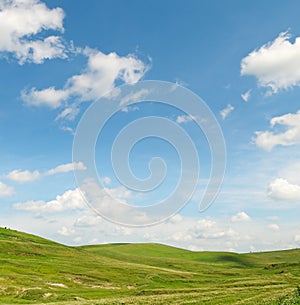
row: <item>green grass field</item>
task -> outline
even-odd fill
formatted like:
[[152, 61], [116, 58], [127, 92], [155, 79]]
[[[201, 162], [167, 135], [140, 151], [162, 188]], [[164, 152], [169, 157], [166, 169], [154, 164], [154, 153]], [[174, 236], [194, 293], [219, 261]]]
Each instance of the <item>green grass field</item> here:
[[219, 252], [194, 252], [158, 244], [122, 244], [76, 247], [69, 247], [32, 235], [0, 228], [0, 304], [70, 304], [74, 305], [95, 304], [218, 304], [286, 304], [300, 304], [300, 250], [277, 251], [273, 252], [242, 254]]

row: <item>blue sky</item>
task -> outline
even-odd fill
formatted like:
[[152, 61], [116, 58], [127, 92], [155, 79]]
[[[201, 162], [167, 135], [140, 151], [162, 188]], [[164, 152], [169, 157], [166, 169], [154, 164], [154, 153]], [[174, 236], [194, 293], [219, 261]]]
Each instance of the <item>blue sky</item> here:
[[[70, 1], [0, 0], [0, 164], [0, 225], [38, 234], [68, 244], [119, 242], [159, 242], [196, 250], [253, 251], [300, 247], [300, 230], [298, 216], [300, 212], [300, 161], [299, 157], [300, 123], [299, 101], [300, 97], [300, 40], [299, 1], [261, 1], [130, 1], [76, 1], [76, 5]], [[109, 222], [88, 209], [77, 189], [73, 172], [86, 173], [86, 166], [83, 162], [72, 163], [72, 144], [77, 125], [87, 108], [104, 94], [122, 84], [133, 84], [140, 80], [159, 80], [177, 83], [193, 91], [206, 102], [220, 124], [227, 147], [227, 168], [220, 194], [211, 207], [202, 213], [198, 212], [199, 199], [209, 175], [211, 160], [205, 137], [193, 121], [177, 123], [191, 136], [198, 150], [201, 166], [200, 180], [196, 193], [191, 202], [177, 215], [160, 225], [142, 228], [123, 227]], [[184, 114], [167, 106], [145, 103], [119, 113], [104, 132], [104, 141], [96, 144], [97, 165], [106, 187], [126, 201], [141, 205], [163, 197], [177, 183], [173, 178], [179, 175], [177, 154], [163, 141], [155, 139], [139, 143], [132, 152], [130, 161], [134, 172], [143, 179], [150, 173], [147, 168], [150, 157], [158, 155], [165, 159], [169, 169], [166, 182], [157, 194], [141, 195], [128, 192], [118, 184], [109, 162], [110, 148], [118, 130], [130, 122], [144, 116], [161, 116], [176, 122]], [[102, 152], [107, 157], [100, 159]]]

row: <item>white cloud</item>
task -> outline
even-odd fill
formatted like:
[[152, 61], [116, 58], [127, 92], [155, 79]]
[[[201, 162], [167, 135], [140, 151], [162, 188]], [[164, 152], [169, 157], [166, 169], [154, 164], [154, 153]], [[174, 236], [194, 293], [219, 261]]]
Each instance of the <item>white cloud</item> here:
[[66, 119], [70, 121], [73, 121], [76, 117], [80, 111], [80, 110], [77, 106], [73, 105], [71, 105], [71, 106], [64, 109], [55, 119], [55, 120]]
[[132, 102], [141, 100], [141, 99], [149, 94], [149, 90], [145, 89], [141, 89], [141, 90], [134, 93], [129, 94], [122, 98], [120, 102], [120, 105], [123, 105], [129, 103], [127, 102]]
[[238, 234], [232, 229], [231, 228], [227, 229], [221, 227], [216, 221], [209, 219], [202, 219], [197, 222], [194, 226], [191, 231], [193, 236], [198, 239], [218, 239], [228, 237], [226, 238], [234, 239], [238, 238]]
[[45, 59], [60, 58], [67, 58], [66, 49], [60, 36], [47, 36], [39, 37], [39, 34], [43, 33], [48, 30], [64, 32], [63, 23], [64, 13], [61, 8], [48, 9], [44, 3], [42, 3], [38, 0], [2, 0], [0, 3], [0, 52], [13, 55], [18, 60], [20, 64], [27, 62], [42, 63]]
[[268, 228], [274, 231], [278, 231], [280, 228], [278, 224], [271, 224], [267, 226], [269, 227]]
[[58, 230], [58, 234], [59, 234], [63, 236], [69, 236], [73, 234], [74, 234], [75, 231], [72, 229], [68, 229], [67, 227], [63, 226], [64, 227], [60, 227], [62, 228]]
[[178, 124], [182, 124], [190, 122], [196, 119], [195, 118], [195, 117], [191, 115], [179, 115], [181, 116], [177, 116], [176, 121]]
[[168, 222], [175, 223], [180, 223], [183, 219], [183, 218], [180, 214], [176, 214], [173, 216], [169, 219], [168, 218]]
[[289, 42], [291, 36], [288, 32], [283, 32], [273, 41], [266, 44], [257, 50], [252, 51], [249, 55], [244, 58], [241, 63], [241, 75], [254, 75], [258, 80], [258, 84], [263, 87], [267, 87], [271, 88], [270, 93], [275, 93], [282, 89], [286, 89], [291, 87], [300, 85], [300, 37], [296, 37], [294, 43]]
[[[81, 237], [80, 244], [127, 242], [155, 242], [176, 246], [174, 247], [190, 248], [201, 251], [226, 251], [234, 249], [240, 252], [246, 252], [255, 250], [262, 251], [284, 249], [289, 249], [298, 247], [300, 242], [299, 221], [295, 218], [291, 219], [282, 217], [280, 221], [267, 221], [264, 216], [255, 218], [255, 220], [247, 222], [230, 223], [230, 217], [223, 217], [205, 218], [203, 222], [197, 217], [180, 216], [183, 217], [177, 222], [172, 222], [168, 221], [159, 225], [141, 228], [122, 229], [118, 226], [98, 216], [88, 209], [81, 209], [70, 212], [50, 214], [50, 213], [37, 216], [37, 214], [30, 214], [26, 217], [21, 213], [14, 213], [14, 215], [0, 215], [0, 221], [2, 226], [6, 226], [23, 231], [32, 232], [65, 244], [74, 245], [74, 237]], [[271, 224], [275, 224], [280, 227], [280, 231], [273, 229], [267, 227]], [[66, 234], [71, 233], [68, 237], [57, 233], [59, 231]], [[61, 230], [64, 226], [68, 230]]]
[[300, 199], [300, 185], [292, 184], [290, 183], [286, 180], [281, 178], [277, 178], [269, 184], [268, 191], [268, 196], [275, 200], [292, 201], [299, 201]]
[[54, 175], [60, 173], [66, 173], [75, 170], [86, 170], [86, 166], [81, 162], [76, 162], [72, 163], [69, 163], [60, 165], [52, 169], [48, 170], [45, 174], [46, 175]]
[[173, 86], [171, 88], [171, 92], [173, 92], [179, 87], [188, 87], [188, 83], [185, 82], [177, 79]]
[[73, 163], [69, 163], [60, 165], [52, 169], [51, 169], [44, 173], [41, 173], [37, 170], [31, 172], [27, 170], [22, 171], [20, 170], [14, 170], [7, 174], [6, 178], [12, 181], [20, 183], [26, 183], [34, 181], [44, 176], [49, 176], [54, 175], [60, 173], [66, 173], [75, 170], [85, 170], [86, 166], [81, 162], [77, 162]]
[[[231, 228], [230, 228], [225, 232], [225, 236], [230, 237], [232, 240], [236, 240], [240, 239], [240, 234], [238, 232]], [[243, 238], [248, 239], [248, 237], [246, 236]]]
[[94, 212], [89, 210], [79, 217], [76, 220], [74, 224], [75, 227], [92, 227], [98, 225], [102, 222], [102, 217], [101, 217]]
[[285, 146], [289, 146], [297, 144], [300, 144], [300, 109], [296, 114], [289, 113], [281, 116], [275, 117], [271, 119], [270, 124], [271, 128], [273, 128], [277, 125], [282, 125], [285, 127], [285, 131], [276, 133], [269, 131], [260, 131], [256, 132], [256, 137], [254, 140], [256, 145], [270, 152], [275, 146], [280, 145]]
[[197, 222], [196, 227], [199, 231], [200, 230], [216, 227], [217, 223], [215, 221], [208, 219], [202, 219]]
[[35, 89], [37, 88], [33, 88], [28, 92], [24, 91], [24, 89], [21, 93], [21, 96], [23, 100], [27, 105], [34, 106], [40, 106], [44, 105], [49, 107], [52, 108], [57, 108], [61, 106], [64, 100], [65, 101], [68, 97], [68, 92], [67, 92], [63, 90], [57, 90], [53, 87], [52, 87], [39, 91]]
[[269, 220], [273, 220], [274, 221], [279, 220], [279, 216], [271, 215], [273, 216], [267, 216], [268, 221]]
[[[103, 215], [108, 219], [114, 220], [120, 223], [131, 223], [140, 224], [144, 225], [146, 223], [153, 222], [153, 219], [155, 219], [151, 213], [147, 214], [142, 210], [138, 211], [135, 207], [131, 205], [135, 199], [134, 195], [130, 190], [123, 186], [119, 186], [114, 188], [108, 188], [100, 186], [98, 182], [93, 179], [86, 179], [80, 187], [83, 191], [86, 199], [93, 208], [97, 211]], [[130, 204], [126, 201], [129, 197], [131, 200]]]
[[194, 240], [193, 239], [192, 235], [181, 232], [175, 232], [171, 237], [171, 239], [177, 242], [180, 241], [180, 242], [184, 241], [185, 242], [190, 241]]
[[227, 118], [227, 117], [234, 109], [234, 107], [230, 104], [228, 104], [227, 107], [220, 111], [220, 114], [223, 120]]
[[211, 240], [224, 238], [225, 239], [234, 241], [239, 239], [239, 233], [234, 230], [231, 228], [226, 228], [220, 224], [215, 221], [208, 219], [205, 219], [198, 221], [191, 231], [193, 236], [198, 239], [206, 240], [205, 239]]
[[81, 243], [82, 241], [82, 237], [78, 236], [74, 238], [73, 241], [77, 244]]
[[27, 170], [22, 171], [20, 170], [12, 170], [8, 175], [7, 173], [6, 178], [10, 180], [15, 182], [22, 183], [31, 182], [36, 180], [40, 178], [41, 174], [36, 170], [32, 172], [31, 172]]
[[297, 155], [296, 158], [297, 159], [290, 158], [288, 163], [285, 161], [282, 168], [279, 171], [277, 175], [277, 176], [282, 178], [285, 179], [291, 183], [300, 185], [300, 161]]
[[244, 212], [240, 212], [235, 215], [231, 217], [231, 221], [234, 222], [243, 222], [251, 220], [251, 218]]
[[14, 193], [14, 189], [12, 187], [8, 186], [5, 184], [1, 182], [0, 183], [0, 197], [3, 197], [12, 195]]
[[[120, 56], [115, 53], [105, 54], [97, 50], [86, 48], [82, 52], [88, 59], [87, 67], [81, 74], [75, 75], [68, 79], [63, 89], [56, 89], [52, 87], [46, 89], [40, 90], [33, 88], [31, 90], [22, 92], [22, 98], [28, 105], [35, 106], [46, 105], [52, 108], [56, 108], [64, 106], [65, 108], [57, 117], [57, 119], [63, 118], [74, 119], [78, 112], [78, 103], [95, 100], [114, 89], [116, 81], [120, 80], [127, 84], [133, 84], [140, 80], [146, 72], [148, 68], [143, 62], [132, 55], [124, 56]], [[66, 105], [66, 101], [72, 97], [76, 100], [75, 104]], [[142, 96], [146, 92], [141, 92]], [[139, 98], [139, 96], [134, 96], [134, 98]]]
[[130, 236], [132, 233], [132, 229], [127, 227], [116, 225], [114, 229], [115, 229], [114, 232], [115, 230], [114, 234], [116, 234], [118, 236]]
[[73, 130], [74, 129], [68, 126], [61, 126], [60, 129], [64, 131], [68, 132], [72, 135], [74, 136], [75, 135], [75, 131]]
[[131, 111], [138, 111], [139, 109], [139, 107], [135, 106], [126, 106], [128, 107], [123, 107], [121, 110], [122, 112], [127, 113]]
[[37, 213], [50, 213], [61, 212], [69, 210], [82, 209], [86, 208], [86, 204], [81, 194], [79, 188], [74, 190], [69, 190], [61, 195], [57, 195], [55, 199], [47, 202], [42, 200], [36, 201], [31, 200], [23, 203], [18, 203], [14, 204], [14, 208], [18, 210], [22, 210]]
[[111, 178], [109, 177], [105, 177], [99, 180], [101, 180], [101, 183], [108, 185], [112, 184], [111, 183]]
[[[114, 206], [114, 200], [118, 200], [122, 202], [126, 203], [125, 199], [131, 197], [131, 192], [122, 186], [114, 188], [99, 188], [98, 185], [96, 191], [91, 195], [96, 197], [96, 201], [97, 207], [91, 199], [85, 192], [84, 186], [73, 190], [69, 190], [61, 195], [57, 195], [55, 199], [49, 201], [39, 200], [35, 201], [31, 200], [24, 202], [14, 204], [14, 209], [33, 212], [38, 214], [43, 213], [52, 213], [61, 212], [69, 210], [81, 210], [88, 211], [87, 208], [86, 199], [97, 211], [98, 206], [105, 207], [110, 213], [130, 213], [130, 208], [124, 205], [123, 211], [119, 206]], [[100, 218], [96, 214], [86, 213], [77, 221], [77, 226], [87, 226], [87, 222], [91, 225], [99, 223]]]
[[251, 89], [245, 92], [246, 93], [241, 94], [241, 98], [246, 102], [248, 102], [249, 98], [250, 100], [251, 93]]

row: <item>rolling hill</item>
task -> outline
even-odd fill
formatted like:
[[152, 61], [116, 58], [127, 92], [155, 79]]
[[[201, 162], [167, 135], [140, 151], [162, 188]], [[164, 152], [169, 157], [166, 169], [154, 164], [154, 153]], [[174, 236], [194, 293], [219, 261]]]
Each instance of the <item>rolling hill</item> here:
[[114, 244], [78, 247], [69, 247], [32, 235], [7, 229], [0, 228], [0, 304], [96, 304], [243, 304], [300, 304], [300, 250], [292, 250], [257, 253], [241, 254], [222, 252], [194, 252], [158, 244]]

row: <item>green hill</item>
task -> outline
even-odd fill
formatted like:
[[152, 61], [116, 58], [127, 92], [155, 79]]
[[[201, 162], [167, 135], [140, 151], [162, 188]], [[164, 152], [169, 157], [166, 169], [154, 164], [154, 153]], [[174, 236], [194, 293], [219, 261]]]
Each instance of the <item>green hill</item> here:
[[221, 252], [194, 252], [158, 244], [121, 244], [75, 247], [69, 247], [35, 236], [11, 230], [0, 228], [0, 304], [114, 304], [248, 304], [300, 304], [300, 250], [293, 250], [245, 254], [240, 254]]

